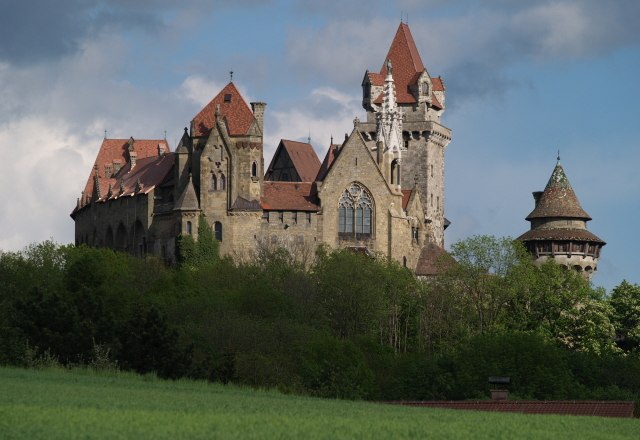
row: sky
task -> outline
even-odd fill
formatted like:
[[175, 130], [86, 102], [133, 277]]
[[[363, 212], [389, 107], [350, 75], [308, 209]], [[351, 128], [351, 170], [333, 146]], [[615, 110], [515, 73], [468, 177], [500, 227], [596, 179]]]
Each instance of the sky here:
[[445, 235], [447, 245], [474, 235], [518, 236], [530, 228], [524, 219], [534, 207], [531, 192], [544, 189], [560, 151], [561, 163], [584, 209], [593, 217], [587, 227], [606, 242], [593, 283], [609, 290], [624, 280], [640, 284], [640, 174], [639, 71], [640, 65], [640, 2], [633, 0], [534, 0], [522, 1], [500, 0], [264, 0], [135, 0], [5, 0], [0, 3], [0, 207], [0, 251], [19, 250], [31, 243], [52, 239], [62, 244], [73, 242], [74, 224], [69, 216], [83, 188], [105, 133], [111, 138], [167, 138], [172, 149], [191, 119], [231, 78], [247, 101], [265, 101], [265, 160], [268, 164], [280, 138], [305, 141], [309, 136], [321, 160], [333, 136], [338, 140], [352, 130], [354, 117], [365, 118], [361, 103], [361, 82], [366, 70], [379, 71], [402, 16], [408, 23], [423, 61], [431, 75], [444, 77], [447, 107], [441, 123], [454, 131], [446, 156], [445, 215], [452, 223]]

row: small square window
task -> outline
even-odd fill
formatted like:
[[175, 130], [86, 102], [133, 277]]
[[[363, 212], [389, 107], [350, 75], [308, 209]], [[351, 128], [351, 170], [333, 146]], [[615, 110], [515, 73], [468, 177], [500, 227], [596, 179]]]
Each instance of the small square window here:
[[225, 94], [224, 97], [224, 102], [231, 102], [232, 95], [230, 94]]

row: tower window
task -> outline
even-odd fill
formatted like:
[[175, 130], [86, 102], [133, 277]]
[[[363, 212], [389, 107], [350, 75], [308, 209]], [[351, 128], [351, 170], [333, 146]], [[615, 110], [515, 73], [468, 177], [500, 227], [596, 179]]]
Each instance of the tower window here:
[[257, 163], [254, 161], [251, 166], [251, 177], [257, 177]]
[[186, 227], [186, 231], [188, 235], [192, 235], [192, 222], [188, 221], [187, 220]]
[[392, 161], [391, 166], [391, 184], [394, 184], [399, 185], [400, 183], [400, 165], [397, 159], [396, 159]]
[[226, 179], [224, 174], [221, 174], [220, 177], [220, 190], [225, 190], [226, 188]]
[[220, 242], [222, 242], [222, 223], [217, 221], [214, 224], [214, 231], [215, 239], [219, 241]]
[[211, 173], [210, 190], [212, 191], [216, 191], [217, 189], [217, 179], [215, 175], [216, 174]]
[[359, 239], [368, 238], [372, 235], [373, 215], [373, 199], [369, 192], [361, 185], [354, 182], [345, 190], [339, 200], [338, 209], [339, 237], [343, 239]]

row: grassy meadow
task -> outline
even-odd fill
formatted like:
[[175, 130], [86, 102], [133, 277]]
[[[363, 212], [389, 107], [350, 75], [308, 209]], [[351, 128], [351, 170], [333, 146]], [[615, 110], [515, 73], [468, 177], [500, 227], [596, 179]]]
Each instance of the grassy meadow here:
[[505, 414], [404, 407], [372, 403], [291, 396], [272, 391], [257, 390], [188, 380], [164, 381], [151, 376], [139, 376], [128, 373], [96, 373], [91, 370], [29, 370], [0, 367], [0, 439], [149, 438], [157, 439], [204, 438], [339, 438], [530, 439], [637, 439], [640, 435], [640, 420], [590, 417]]

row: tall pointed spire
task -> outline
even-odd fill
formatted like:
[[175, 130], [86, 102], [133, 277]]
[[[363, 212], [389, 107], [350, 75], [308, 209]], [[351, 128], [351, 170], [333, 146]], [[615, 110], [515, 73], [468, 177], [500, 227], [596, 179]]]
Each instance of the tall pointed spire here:
[[386, 67], [387, 71], [383, 93], [383, 101], [381, 110], [377, 114], [377, 131], [376, 142], [383, 142], [385, 152], [390, 151], [400, 159], [400, 150], [402, 143], [402, 123], [403, 113], [397, 106], [395, 86], [393, 75], [393, 68], [391, 60], [387, 60]]

